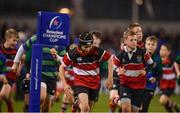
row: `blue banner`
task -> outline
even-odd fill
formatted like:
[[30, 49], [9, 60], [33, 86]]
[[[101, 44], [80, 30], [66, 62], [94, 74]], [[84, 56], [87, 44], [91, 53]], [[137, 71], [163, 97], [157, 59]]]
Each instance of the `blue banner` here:
[[42, 64], [42, 45], [37, 44], [33, 44], [32, 49], [32, 53], [31, 68], [31, 72], [30, 87], [29, 108], [29, 112], [40, 112], [40, 92], [41, 80]]
[[39, 44], [56, 45], [68, 46], [70, 41], [69, 37], [70, 31], [70, 16], [68, 14], [64, 14], [48, 12], [38, 12], [38, 27], [37, 31], [38, 41]]

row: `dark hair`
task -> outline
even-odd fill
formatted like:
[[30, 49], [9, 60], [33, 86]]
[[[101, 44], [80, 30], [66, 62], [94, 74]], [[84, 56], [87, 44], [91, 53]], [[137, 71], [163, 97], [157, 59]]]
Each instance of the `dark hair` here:
[[91, 31], [92, 37], [94, 34], [97, 38], [102, 39], [102, 33], [98, 31]]
[[80, 34], [79, 37], [79, 45], [81, 46], [82, 45], [86, 45], [93, 44], [93, 38], [91, 33], [87, 32], [84, 32]]
[[170, 52], [172, 50], [172, 46], [171, 45], [167, 43], [164, 43], [160, 46], [165, 46]]

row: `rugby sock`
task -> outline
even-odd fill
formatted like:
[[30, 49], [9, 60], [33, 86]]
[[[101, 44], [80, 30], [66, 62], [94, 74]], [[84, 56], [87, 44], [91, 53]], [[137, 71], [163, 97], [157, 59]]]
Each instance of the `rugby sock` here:
[[180, 107], [176, 104], [178, 103], [172, 102], [171, 107], [173, 109], [178, 112], [180, 112]]
[[25, 104], [23, 108], [23, 112], [28, 112], [29, 108], [29, 105]]
[[177, 104], [177, 103], [170, 101], [169, 102], [169, 106], [170, 108], [176, 110], [174, 111], [180, 112], [180, 108]]
[[61, 106], [61, 112], [65, 112], [67, 109], [68, 103], [64, 102], [63, 102]]
[[173, 112], [172, 108], [169, 106], [170, 102], [168, 100], [165, 106], [166, 111], [169, 112]]
[[176, 104], [175, 108], [174, 108], [176, 112], [180, 112], [180, 106], [179, 106]]
[[13, 105], [11, 101], [6, 101], [7, 107], [8, 108], [8, 112], [12, 113], [14, 110], [13, 109]]

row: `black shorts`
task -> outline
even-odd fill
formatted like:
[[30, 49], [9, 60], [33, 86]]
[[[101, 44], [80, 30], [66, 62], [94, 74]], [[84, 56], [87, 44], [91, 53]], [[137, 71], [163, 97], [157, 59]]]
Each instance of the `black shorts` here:
[[167, 89], [161, 89], [162, 93], [163, 94], [169, 97], [174, 93], [174, 88], [169, 88]]
[[[8, 84], [12, 87], [15, 82], [16, 81], [8, 78], [6, 78], [8, 82]], [[3, 81], [0, 81], [0, 89], [1, 89], [3, 85]]]
[[136, 107], [140, 108], [142, 104], [143, 96], [142, 96], [144, 92], [144, 89], [134, 89], [127, 87], [123, 85], [121, 85], [120, 88], [120, 93], [121, 97], [120, 95], [121, 103], [125, 102], [129, 99], [130, 100], [132, 105]]
[[29, 94], [30, 88], [30, 80], [28, 79], [23, 79], [22, 84], [22, 89], [25, 94]]
[[78, 95], [81, 93], [86, 93], [88, 96], [90, 101], [97, 101], [98, 97], [98, 90], [92, 89], [87, 87], [81, 86], [75, 86], [74, 90], [75, 88], [75, 94]]
[[56, 87], [57, 78], [51, 78], [44, 76], [42, 76], [41, 82], [45, 83], [47, 86], [47, 93], [51, 95], [55, 95]]
[[143, 95], [142, 94], [143, 101], [142, 108], [141, 112], [147, 112], [151, 101], [154, 95], [154, 90], [146, 89], [145, 88]]
[[[15, 82], [14, 80], [7, 78], [8, 84], [12, 87]], [[0, 89], [1, 89], [3, 85], [3, 81], [0, 81]]]
[[[41, 83], [42, 82], [44, 82], [47, 86], [47, 93], [51, 94], [49, 95], [54, 95], [56, 90], [56, 83], [57, 79], [53, 79], [46, 77], [42, 77]], [[25, 94], [29, 94], [30, 90], [30, 80], [26, 79], [24, 79], [22, 83], [22, 90], [23, 90]]]
[[8, 78], [7, 77], [8, 83], [11, 87], [12, 87], [15, 82], [16, 81]]

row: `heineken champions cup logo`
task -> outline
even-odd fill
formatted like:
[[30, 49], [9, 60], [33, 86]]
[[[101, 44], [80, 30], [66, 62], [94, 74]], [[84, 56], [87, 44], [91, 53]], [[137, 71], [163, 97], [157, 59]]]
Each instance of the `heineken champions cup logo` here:
[[45, 38], [49, 38], [49, 42], [56, 42], [60, 39], [64, 39], [65, 41], [66, 37], [66, 36], [62, 30], [60, 30], [60, 26], [61, 27], [63, 23], [62, 18], [58, 17], [60, 16], [56, 16], [52, 18], [49, 22], [48, 30], [47, 28], [44, 34], [43, 32], [43, 37]]
[[55, 16], [55, 17], [51, 19], [49, 26], [49, 29], [54, 30], [58, 30], [61, 26], [62, 25], [62, 21], [60, 17], [59, 16]]

